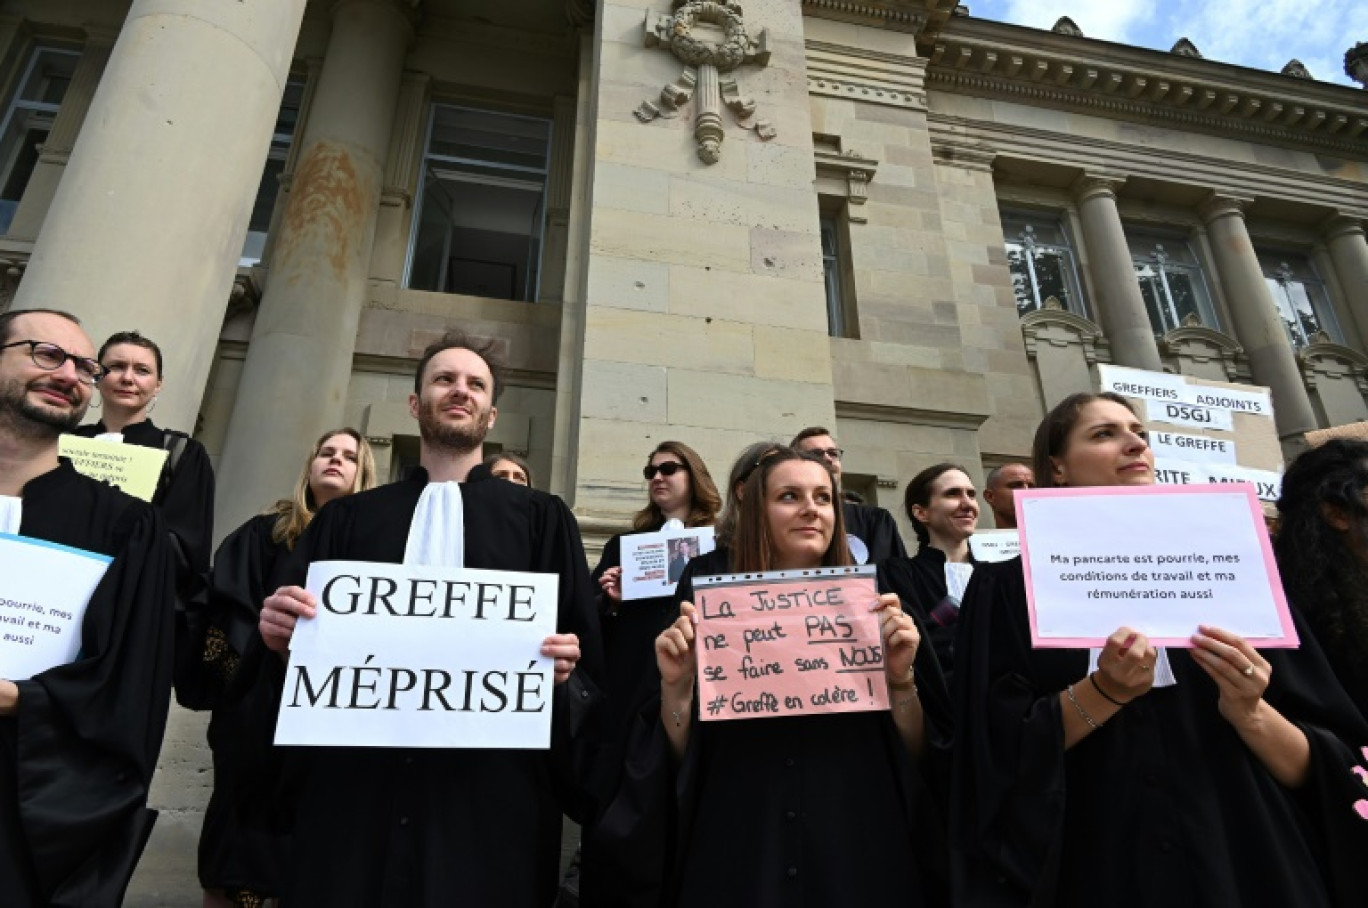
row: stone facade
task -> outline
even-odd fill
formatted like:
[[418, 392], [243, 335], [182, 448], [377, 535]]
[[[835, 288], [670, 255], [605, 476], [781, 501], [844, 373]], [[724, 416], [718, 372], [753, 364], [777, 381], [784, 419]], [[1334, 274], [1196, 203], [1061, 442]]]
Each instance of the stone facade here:
[[[1027, 453], [1033, 428], [1048, 405], [1094, 383], [1097, 363], [1117, 363], [1272, 386], [1285, 447], [1307, 430], [1368, 419], [1368, 119], [1360, 91], [1309, 79], [1302, 68], [1262, 73], [1204, 59], [1184, 40], [1170, 54], [1091, 41], [1067, 20], [1045, 32], [955, 15], [951, 0], [751, 0], [741, 9], [693, 2], [685, 30], [712, 61], [663, 49], [670, 0], [508, 4], [426, 0], [245, 0], [207, 18], [192, 0], [0, 0], [0, 81], [12, 113], [37, 52], [67, 54], [59, 106], [23, 138], [33, 149], [25, 180], [12, 180], [19, 153], [4, 162], [10, 227], [0, 239], [0, 303], [65, 306], [88, 320], [95, 334], [137, 326], [165, 347], [169, 374], [159, 421], [198, 433], [220, 469], [220, 536], [288, 489], [303, 450], [324, 427], [352, 423], [373, 440], [384, 476], [412, 461], [417, 441], [405, 406], [417, 353], [449, 324], [497, 340], [512, 369], [492, 444], [528, 455], [541, 484], [566, 497], [580, 518], [590, 558], [644, 498], [638, 471], [647, 450], [669, 436], [694, 445], [719, 476], [742, 445], [821, 422], [837, 429], [851, 486], [897, 513], [906, 480], [931, 462], [956, 460], [975, 476]], [[532, 279], [519, 290], [483, 293], [457, 282], [427, 289], [416, 278], [419, 240], [439, 186], [526, 187], [526, 171], [539, 173]], [[209, 778], [201, 717], [176, 712], [153, 796], [164, 812], [128, 904], [181, 906], [195, 900], [194, 847]], [[534, 167], [525, 144], [506, 148], [497, 179], [469, 163], [471, 146], [436, 135], [436, 108], [505, 115], [548, 138]], [[1038, 226], [1063, 298], [1027, 281], [1017, 231], [1025, 221]], [[1141, 238], [1186, 258], [1144, 285]], [[248, 228], [264, 232], [264, 251], [234, 266]], [[441, 209], [451, 244], [472, 227], [462, 211]], [[293, 134], [271, 130], [282, 97], [293, 98]], [[269, 144], [280, 191], [257, 193]], [[1286, 324], [1301, 293], [1311, 318]], [[1180, 300], [1165, 275], [1196, 289]], [[462, 262], [489, 281], [490, 261]]]

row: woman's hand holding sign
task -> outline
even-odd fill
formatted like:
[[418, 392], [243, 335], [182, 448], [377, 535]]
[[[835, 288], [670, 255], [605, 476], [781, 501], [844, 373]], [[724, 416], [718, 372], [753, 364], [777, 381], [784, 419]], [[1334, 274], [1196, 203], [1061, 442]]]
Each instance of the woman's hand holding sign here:
[[554, 679], [556, 684], [564, 683], [572, 673], [581, 655], [578, 637], [573, 634], [555, 634], [545, 638], [541, 650], [543, 656], [552, 657], [555, 661]]
[[892, 717], [906, 746], [912, 754], [919, 756], [925, 751], [924, 719], [914, 675], [914, 665], [921, 640], [915, 621], [903, 611], [898, 596], [892, 593], [880, 594], [872, 610], [880, 614], [880, 628], [884, 653], [884, 665], [890, 691]]

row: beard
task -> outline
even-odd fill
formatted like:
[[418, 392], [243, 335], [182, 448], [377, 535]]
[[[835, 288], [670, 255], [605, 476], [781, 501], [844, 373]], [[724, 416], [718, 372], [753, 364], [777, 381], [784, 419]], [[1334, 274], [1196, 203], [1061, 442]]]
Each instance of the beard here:
[[[82, 404], [76, 390], [62, 392], [73, 405], [70, 409], [61, 409], [28, 400], [28, 392], [45, 386], [41, 381], [26, 383], [17, 377], [0, 386], [0, 424], [7, 424], [12, 430], [29, 437], [60, 434], [74, 430], [80, 423], [86, 412], [86, 406]], [[56, 386], [46, 385], [59, 392]]]
[[440, 401], [424, 401], [419, 409], [418, 421], [422, 439], [429, 444], [460, 454], [479, 449], [483, 443], [492, 422], [491, 410], [478, 411], [472, 414], [472, 420], [466, 425], [453, 425], [443, 421]]

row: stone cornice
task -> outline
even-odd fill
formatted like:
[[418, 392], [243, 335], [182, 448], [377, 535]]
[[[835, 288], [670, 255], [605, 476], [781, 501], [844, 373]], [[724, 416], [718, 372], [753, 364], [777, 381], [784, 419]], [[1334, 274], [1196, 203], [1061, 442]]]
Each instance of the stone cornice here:
[[926, 38], [937, 34], [953, 13], [958, 0], [800, 0], [805, 15], [908, 33]]
[[827, 177], [846, 182], [847, 189], [847, 218], [853, 223], [867, 223], [867, 218], [863, 213], [863, 207], [867, 201], [867, 185], [873, 179], [878, 167], [878, 160], [863, 157], [856, 151], [840, 152], [818, 148], [815, 152], [816, 173], [820, 177]]
[[922, 110], [926, 110], [925, 79], [926, 60], [920, 58], [869, 51], [865, 49], [808, 40], [805, 44], [808, 88], [811, 94], [852, 99], [863, 102]]
[[1188, 57], [968, 18], [957, 18], [926, 48], [931, 61], [926, 80], [929, 88], [973, 95], [1008, 98], [1039, 106], [1097, 111], [1102, 116], [1171, 124], [1180, 129], [1196, 129], [1260, 141], [1297, 144], [1362, 156], [1368, 149], [1368, 113], [1357, 90]]
[[1293, 199], [1338, 210], [1346, 217], [1368, 220], [1368, 196], [1362, 183], [1318, 173], [1231, 159], [1221, 159], [1170, 149], [1159, 152], [1155, 147], [1078, 135], [1064, 135], [1056, 131], [941, 114], [933, 110], [926, 115], [933, 145], [939, 143], [972, 142], [985, 149], [995, 149], [999, 158], [1045, 161], [1082, 172], [1096, 170], [1195, 186], [1214, 187], [1240, 195]]

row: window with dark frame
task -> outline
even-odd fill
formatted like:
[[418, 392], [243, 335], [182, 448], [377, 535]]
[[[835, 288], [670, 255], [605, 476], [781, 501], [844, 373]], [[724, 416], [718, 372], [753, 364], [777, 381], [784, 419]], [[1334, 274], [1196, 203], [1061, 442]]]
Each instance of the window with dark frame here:
[[261, 261], [286, 164], [297, 131], [306, 81], [301, 77], [291, 77], [286, 84], [273, 133], [271, 145], [258, 187], [239, 265], [249, 266]]
[[1202, 267], [1187, 241], [1180, 236], [1126, 228], [1126, 234], [1135, 274], [1152, 328], [1156, 336], [1161, 336], [1190, 322], [1194, 317], [1205, 327], [1219, 329]]
[[548, 119], [438, 103], [432, 106], [405, 282], [411, 289], [531, 302], [538, 299], [552, 122]]
[[81, 55], [78, 51], [39, 44], [32, 49], [9, 98], [0, 127], [0, 234], [7, 234], [39, 158], [40, 149], [47, 140]]
[[823, 216], [820, 221], [820, 229], [829, 337], [846, 337], [846, 295], [843, 291], [843, 249], [837, 221], [834, 216]]
[[1268, 250], [1256, 250], [1261, 267], [1275, 305], [1293, 346], [1299, 348], [1314, 342], [1317, 334], [1322, 331], [1334, 342], [1343, 344], [1343, 335], [1325, 286], [1308, 257], [1297, 253]]
[[1086, 315], [1079, 283], [1074, 254], [1066, 231], [1057, 217], [1046, 213], [1012, 211], [1001, 214], [1006, 253], [1018, 312], [1022, 316], [1047, 307], [1052, 299], [1063, 309], [1081, 315]]

